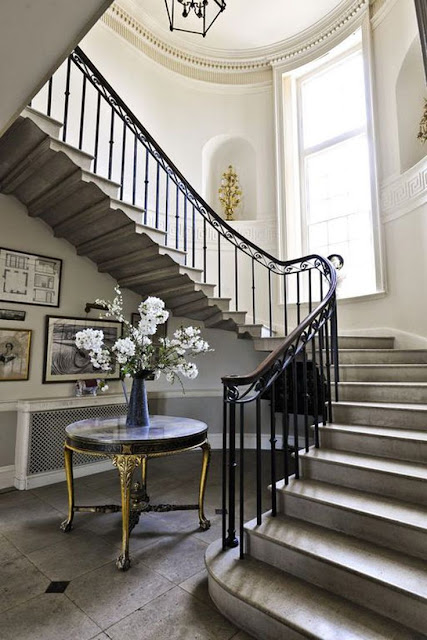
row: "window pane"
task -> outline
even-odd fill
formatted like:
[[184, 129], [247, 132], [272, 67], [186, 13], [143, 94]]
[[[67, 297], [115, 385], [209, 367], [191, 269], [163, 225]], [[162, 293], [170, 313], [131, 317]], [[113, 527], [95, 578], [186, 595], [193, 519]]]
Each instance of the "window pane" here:
[[321, 143], [342, 134], [364, 126], [366, 120], [364, 82], [363, 58], [361, 53], [352, 56], [340, 62], [322, 73], [317, 74], [301, 83], [303, 131], [303, 145], [305, 149]]
[[368, 147], [366, 136], [362, 135], [333, 146], [315, 154], [308, 156], [305, 163], [306, 176], [307, 222], [311, 224], [342, 216], [369, 211], [371, 206], [370, 193], [370, 173]]

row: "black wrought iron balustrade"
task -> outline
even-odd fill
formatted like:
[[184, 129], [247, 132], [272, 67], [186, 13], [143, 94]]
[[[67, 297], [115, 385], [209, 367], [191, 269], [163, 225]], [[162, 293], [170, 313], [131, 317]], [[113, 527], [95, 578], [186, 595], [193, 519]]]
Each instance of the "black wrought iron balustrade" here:
[[[287, 263], [286, 274], [297, 274], [297, 287], [304, 275], [307, 279], [310, 292], [316, 278], [322, 299], [315, 306], [309, 295], [308, 312], [302, 320], [300, 304], [296, 310], [296, 326], [276, 349], [252, 373], [245, 375], [229, 375], [223, 377], [223, 494], [222, 498], [223, 528], [223, 548], [240, 546], [240, 558], [244, 557], [245, 488], [244, 484], [245, 450], [245, 438], [254, 428], [256, 441], [256, 463], [255, 467], [257, 503], [256, 508], [257, 524], [261, 524], [263, 510], [271, 509], [272, 517], [277, 515], [277, 493], [278, 477], [286, 486], [292, 473], [297, 480], [300, 474], [299, 450], [303, 447], [307, 452], [312, 444], [319, 448], [319, 424], [325, 424], [332, 419], [332, 397], [338, 398], [338, 352], [336, 306], [336, 270], [329, 260], [313, 255]], [[267, 429], [269, 437], [269, 466], [271, 497], [269, 505], [263, 505], [262, 437]], [[240, 522], [239, 540], [236, 534], [237, 514]], [[264, 405], [263, 399], [269, 402], [268, 416]], [[281, 445], [277, 447], [278, 437], [281, 437]], [[238, 493], [238, 506], [236, 506], [236, 493]], [[280, 425], [275, 424], [280, 418]]]
[[315, 292], [311, 282], [286, 262], [277, 259], [243, 236], [222, 218], [204, 201], [80, 48], [76, 48], [30, 105], [62, 123], [62, 140], [93, 155], [92, 171], [117, 183], [118, 197], [124, 204], [132, 205], [131, 212], [141, 224], [164, 232], [164, 244], [184, 252], [185, 265], [201, 270], [201, 282], [216, 285], [216, 296], [231, 299], [231, 310], [247, 312], [246, 323], [263, 325], [271, 336], [276, 329], [287, 334], [293, 320], [292, 310], [296, 309], [296, 320], [300, 322], [303, 305], [321, 299], [320, 289]]

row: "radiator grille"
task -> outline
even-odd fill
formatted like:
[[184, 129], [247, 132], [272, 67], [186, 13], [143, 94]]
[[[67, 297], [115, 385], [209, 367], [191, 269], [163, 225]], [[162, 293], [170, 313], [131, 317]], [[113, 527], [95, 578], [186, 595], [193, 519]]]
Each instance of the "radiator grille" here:
[[[126, 414], [128, 407], [124, 404], [81, 407], [67, 409], [35, 412], [30, 416], [30, 440], [27, 473], [31, 475], [44, 472], [64, 469], [63, 447], [65, 436], [65, 429], [70, 423], [80, 420], [94, 418], [114, 417]], [[77, 466], [95, 462], [106, 458], [99, 456], [93, 456], [81, 454], [73, 454], [73, 466]]]

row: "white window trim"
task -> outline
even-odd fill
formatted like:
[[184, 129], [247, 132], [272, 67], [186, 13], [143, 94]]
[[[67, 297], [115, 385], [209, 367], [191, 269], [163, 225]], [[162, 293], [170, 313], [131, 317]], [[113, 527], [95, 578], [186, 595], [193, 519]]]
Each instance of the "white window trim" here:
[[[295, 211], [301, 211], [301, 192], [299, 184], [301, 172], [295, 171], [295, 159], [300, 157], [298, 152], [297, 117], [297, 83], [296, 74], [290, 74], [294, 69], [288, 64], [274, 66], [274, 94], [276, 145], [277, 208], [280, 257], [284, 260], [303, 256], [302, 231], [302, 215], [291, 215]], [[375, 111], [373, 97], [373, 60], [371, 30], [369, 15], [367, 11], [355, 22], [350, 25], [348, 31], [341, 34], [341, 42], [347, 39], [360, 26], [365, 76], [365, 88], [367, 123], [366, 127], [371, 168], [372, 225], [376, 282], [376, 291], [356, 298], [359, 300], [386, 293], [384, 266], [384, 249], [379, 216], [379, 196], [375, 140]], [[324, 65], [325, 61], [318, 58], [313, 53], [312, 62], [316, 61], [316, 68]]]

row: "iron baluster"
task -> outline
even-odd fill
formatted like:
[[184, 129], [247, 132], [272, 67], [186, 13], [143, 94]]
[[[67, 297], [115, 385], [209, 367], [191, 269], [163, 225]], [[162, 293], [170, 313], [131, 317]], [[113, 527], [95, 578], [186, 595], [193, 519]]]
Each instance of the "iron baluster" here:
[[67, 137], [68, 117], [69, 105], [70, 87], [71, 65], [71, 60], [72, 59], [68, 58], [67, 63], [66, 77], [65, 96], [64, 106], [63, 129], [63, 134], [62, 139], [65, 143]]
[[180, 193], [179, 188], [177, 183], [176, 187], [175, 220], [175, 248], [178, 249], [179, 247], [179, 195]]
[[98, 93], [97, 101], [96, 114], [95, 132], [94, 153], [94, 173], [98, 172], [97, 171], [98, 160], [99, 148], [99, 142], [100, 120], [101, 99], [101, 95], [102, 94]]
[[270, 418], [270, 433], [271, 455], [270, 469], [271, 471], [271, 511], [274, 518], [277, 514], [277, 506], [276, 483], [276, 413], [275, 415], [276, 405], [275, 392], [276, 386], [274, 382], [271, 388], [271, 395]]
[[133, 159], [132, 183], [132, 204], [134, 205], [136, 204], [137, 186], [137, 167], [138, 153], [137, 138], [135, 134], [134, 136]]
[[[284, 454], [284, 473], [285, 485], [288, 485], [290, 472], [289, 471], [290, 467], [289, 462], [289, 447], [288, 443], [289, 439], [289, 425], [288, 402], [288, 393], [287, 380], [288, 368], [284, 368], [282, 375], [282, 390], [283, 396], [282, 411], [283, 409], [282, 418], [282, 435]], [[286, 353], [284, 357], [286, 358]]]
[[184, 218], [183, 222], [184, 226], [183, 233], [183, 249], [185, 253], [185, 264], [187, 264], [187, 198], [184, 194]]
[[313, 405], [314, 430], [315, 440], [315, 447], [318, 448], [319, 446], [319, 427], [318, 404], [318, 399], [317, 378], [318, 374], [317, 370], [316, 355], [316, 339], [313, 334], [312, 341], [312, 357], [313, 379], [313, 395], [312, 399]]
[[224, 551], [226, 548], [227, 514], [227, 411], [228, 407], [227, 402], [227, 388], [224, 384], [223, 389], [223, 427], [222, 450], [222, 547]]
[[195, 207], [193, 203], [192, 208], [192, 266], [194, 269], [195, 265], [195, 257], [196, 253], [195, 252], [196, 230], [196, 222]]
[[52, 105], [52, 101], [53, 81], [53, 76], [50, 77], [48, 84], [47, 105], [47, 116], [51, 116]]
[[165, 244], [167, 247], [168, 243], [169, 223], [169, 183], [170, 179], [168, 174], [166, 174], [166, 179], [165, 200]]
[[236, 465], [236, 444], [235, 440], [236, 436], [236, 403], [232, 400], [229, 405], [229, 458], [228, 462], [229, 470], [229, 497], [228, 502], [229, 522], [227, 541], [227, 546], [231, 548], [238, 546], [238, 541], [236, 537], [235, 524], [235, 487]]
[[256, 297], [255, 288], [255, 261], [253, 257], [252, 258], [252, 306], [253, 324], [256, 324], [256, 302], [255, 295]]
[[[319, 330], [319, 371], [321, 388], [320, 393], [320, 398], [322, 410], [322, 422], [324, 426], [326, 423], [326, 403], [324, 383], [325, 376], [324, 375], [324, 346], [323, 333], [324, 327], [322, 326]], [[322, 275], [319, 271], [320, 282], [319, 285], [320, 295], [320, 299], [323, 299], [323, 282]]]
[[156, 172], [156, 192], [155, 196], [156, 200], [155, 205], [155, 226], [157, 230], [159, 227], [159, 197], [160, 175], [160, 165], [161, 164], [157, 163]]
[[144, 191], [144, 224], [147, 225], [148, 215], [148, 198], [149, 176], [149, 153], [147, 148], [145, 158], [145, 168]]
[[284, 336], [286, 337], [288, 334], [288, 318], [287, 297], [287, 276], [285, 273], [283, 276], [283, 293], [284, 315]]
[[297, 381], [297, 373], [296, 360], [293, 356], [292, 363], [292, 376], [293, 398], [293, 424], [294, 446], [295, 472], [295, 478], [299, 480], [299, 445], [298, 422], [298, 409], [297, 402], [298, 404]]
[[206, 284], [207, 280], [207, 235], [206, 220], [207, 219], [203, 218], [203, 269], [204, 281]]
[[111, 179], [112, 175], [113, 157], [114, 134], [114, 117], [115, 113], [114, 110], [111, 110], [110, 129], [109, 151], [108, 170], [108, 179]]
[[296, 282], [297, 300], [296, 304], [297, 308], [297, 324], [299, 325], [301, 321], [300, 299], [300, 272], [297, 272], [296, 277]]
[[310, 314], [312, 311], [312, 271], [313, 270], [309, 269], [308, 274], [308, 310]]
[[84, 122], [85, 107], [86, 95], [86, 83], [87, 81], [86, 76], [83, 76], [82, 87], [81, 110], [80, 115], [79, 138], [78, 147], [81, 151], [83, 144]]
[[244, 431], [245, 433], [244, 424], [244, 409], [245, 405], [241, 402], [240, 407], [240, 447], [239, 470], [240, 478], [239, 476], [240, 498], [239, 518], [240, 538], [240, 558], [244, 559], [244, 487]]
[[221, 236], [219, 232], [217, 232], [217, 253], [218, 275], [218, 297], [221, 297], [221, 253], [220, 240]]
[[122, 150], [121, 151], [121, 165], [120, 188], [120, 199], [123, 200], [124, 191], [125, 173], [125, 169], [126, 147], [126, 137], [127, 129], [124, 123], [123, 125]]
[[237, 312], [239, 308], [238, 301], [238, 297], [239, 293], [238, 288], [238, 253], [237, 246], [235, 246], [234, 257], [235, 282], [235, 309]]
[[309, 397], [308, 390], [308, 378], [306, 346], [304, 346], [303, 353], [303, 396], [304, 418], [304, 427], [305, 447], [305, 451], [308, 452], [309, 448], [309, 435], [308, 404]]
[[256, 401], [256, 493], [257, 515], [257, 524], [261, 526], [262, 520], [262, 500], [261, 487], [262, 479], [261, 475], [262, 471], [261, 450], [261, 400], [260, 396], [257, 396]]
[[326, 365], [327, 387], [328, 419], [332, 423], [332, 405], [331, 382], [331, 359], [330, 348], [329, 333], [328, 324], [330, 327], [330, 322], [325, 322], [325, 347]]
[[333, 310], [331, 318], [332, 340], [333, 359], [334, 365], [334, 374], [335, 396], [335, 401], [339, 401], [338, 383], [339, 385], [339, 368], [338, 345], [338, 334], [337, 317], [337, 313], [336, 298], [334, 293]]
[[273, 334], [272, 311], [272, 297], [271, 276], [271, 271], [272, 270], [268, 269], [268, 285], [269, 307], [269, 328], [270, 338]]

